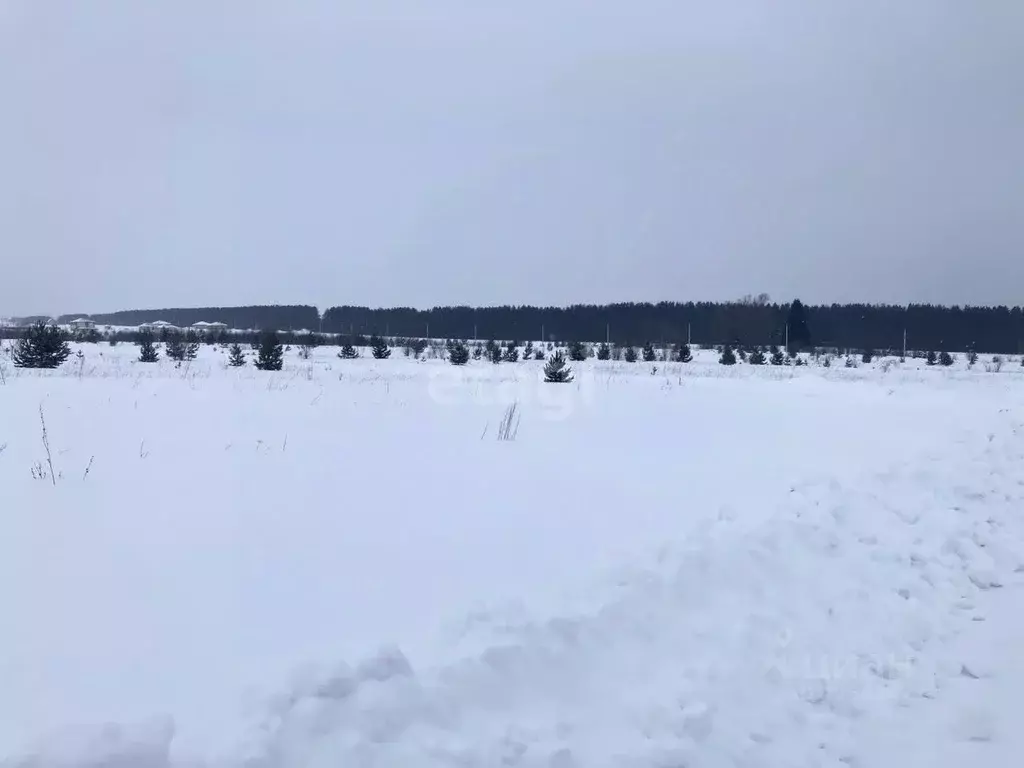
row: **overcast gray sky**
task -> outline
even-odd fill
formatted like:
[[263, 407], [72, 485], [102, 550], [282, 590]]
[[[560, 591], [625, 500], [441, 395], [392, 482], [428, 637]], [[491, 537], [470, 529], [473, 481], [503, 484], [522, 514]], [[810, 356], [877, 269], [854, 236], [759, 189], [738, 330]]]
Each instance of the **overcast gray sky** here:
[[727, 299], [764, 291], [777, 300], [996, 303], [1024, 303], [1024, 3], [1019, 0], [714, 0], [515, 0], [166, 0], [0, 0], [0, 314], [258, 303], [413, 305]]

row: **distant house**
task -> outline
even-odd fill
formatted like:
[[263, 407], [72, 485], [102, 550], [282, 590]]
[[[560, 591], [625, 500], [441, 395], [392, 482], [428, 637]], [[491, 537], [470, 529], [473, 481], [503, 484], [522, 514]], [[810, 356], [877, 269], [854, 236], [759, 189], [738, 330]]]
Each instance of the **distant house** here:
[[166, 321], [158, 320], [139, 325], [139, 330], [144, 331], [151, 331], [156, 332], [168, 330], [169, 331], [179, 330], [178, 327], [171, 323]]
[[217, 332], [227, 330], [227, 324], [220, 322], [210, 322], [200, 321], [191, 325], [191, 329], [200, 332]]
[[69, 324], [70, 328], [77, 331], [94, 330], [96, 329], [96, 322], [87, 318], [79, 318], [71, 321]]

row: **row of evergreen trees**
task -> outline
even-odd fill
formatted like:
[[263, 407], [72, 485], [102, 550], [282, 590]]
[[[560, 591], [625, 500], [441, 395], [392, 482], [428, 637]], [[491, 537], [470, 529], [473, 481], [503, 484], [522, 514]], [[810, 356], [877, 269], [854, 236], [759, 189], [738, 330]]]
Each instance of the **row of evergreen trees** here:
[[[568, 344], [565, 353], [558, 349], [544, 369], [549, 381], [558, 381], [563, 374], [571, 379], [571, 369], [565, 368], [565, 359], [580, 362], [592, 357], [602, 360], [624, 360], [629, 363], [664, 361], [688, 363], [694, 359], [689, 344], [680, 344], [658, 351], [650, 341], [641, 348], [613, 346], [606, 343], [593, 346], [577, 341]], [[24, 332], [12, 352], [15, 366], [27, 368], [57, 368], [71, 355], [67, 334], [57, 327], [39, 323]], [[545, 348], [528, 341], [520, 352], [520, 344], [514, 340], [503, 345], [494, 340], [470, 346], [465, 341], [449, 340], [443, 347], [449, 363], [459, 366], [484, 358], [495, 364], [523, 360], [545, 360]], [[806, 362], [791, 348], [785, 351], [776, 345], [766, 348], [724, 345], [719, 348], [719, 363], [734, 366], [739, 360], [753, 365], [802, 365]], [[285, 342], [278, 333], [270, 331], [253, 338], [249, 344], [255, 353], [254, 366], [261, 370], [282, 370]], [[203, 337], [193, 332], [161, 334], [166, 357], [179, 363], [193, 361], [197, 356]], [[151, 363], [159, 359], [157, 336], [148, 330], [136, 334], [140, 362]], [[393, 351], [387, 339], [375, 335], [367, 341], [374, 359], [388, 359]], [[933, 350], [922, 355], [927, 365], [950, 366], [955, 358], [945, 351], [937, 353]], [[325, 343], [326, 339], [315, 334], [301, 336], [300, 356], [308, 359], [314, 346]], [[237, 367], [247, 364], [241, 344], [237, 341], [229, 346], [229, 365]], [[405, 340], [407, 354], [420, 356], [430, 343], [423, 339]], [[355, 359], [359, 353], [352, 339], [343, 339], [338, 358]], [[861, 353], [861, 362], [870, 363], [876, 354], [872, 349]], [[967, 358], [970, 365], [977, 363], [978, 353], [969, 349]], [[993, 360], [994, 365], [1001, 366], [1003, 360], [997, 355]], [[846, 366], [854, 365], [853, 356], [846, 356]], [[827, 356], [823, 365], [830, 365], [831, 357]]]

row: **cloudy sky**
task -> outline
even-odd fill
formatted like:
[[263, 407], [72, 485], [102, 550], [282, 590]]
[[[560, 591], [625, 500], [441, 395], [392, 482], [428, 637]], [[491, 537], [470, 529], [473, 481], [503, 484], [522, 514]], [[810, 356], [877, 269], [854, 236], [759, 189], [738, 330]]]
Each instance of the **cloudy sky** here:
[[1018, 0], [714, 0], [516, 0], [167, 0], [0, 0], [0, 315], [250, 303], [413, 305], [727, 299], [764, 291], [777, 300], [990, 303], [1024, 303], [1024, 4]]

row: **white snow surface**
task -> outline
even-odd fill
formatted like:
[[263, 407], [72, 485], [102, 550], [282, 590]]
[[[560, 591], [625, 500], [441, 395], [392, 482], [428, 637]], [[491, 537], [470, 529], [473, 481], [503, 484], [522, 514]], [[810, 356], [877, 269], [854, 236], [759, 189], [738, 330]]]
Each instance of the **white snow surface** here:
[[[303, 361], [292, 350], [279, 374], [227, 368], [225, 350], [207, 346], [189, 366], [136, 363], [134, 346], [91, 346], [56, 372], [17, 371], [0, 354], [0, 576], [0, 764], [6, 768], [442, 768], [726, 768], [1017, 766], [1024, 744], [1017, 717], [1024, 676], [1024, 370], [1014, 361], [998, 372], [878, 362], [856, 368], [718, 366], [711, 351], [689, 364], [581, 362], [572, 385], [542, 384], [540, 362], [454, 367], [437, 360], [338, 360], [330, 347]], [[515, 440], [495, 439], [505, 407], [519, 402]]]

